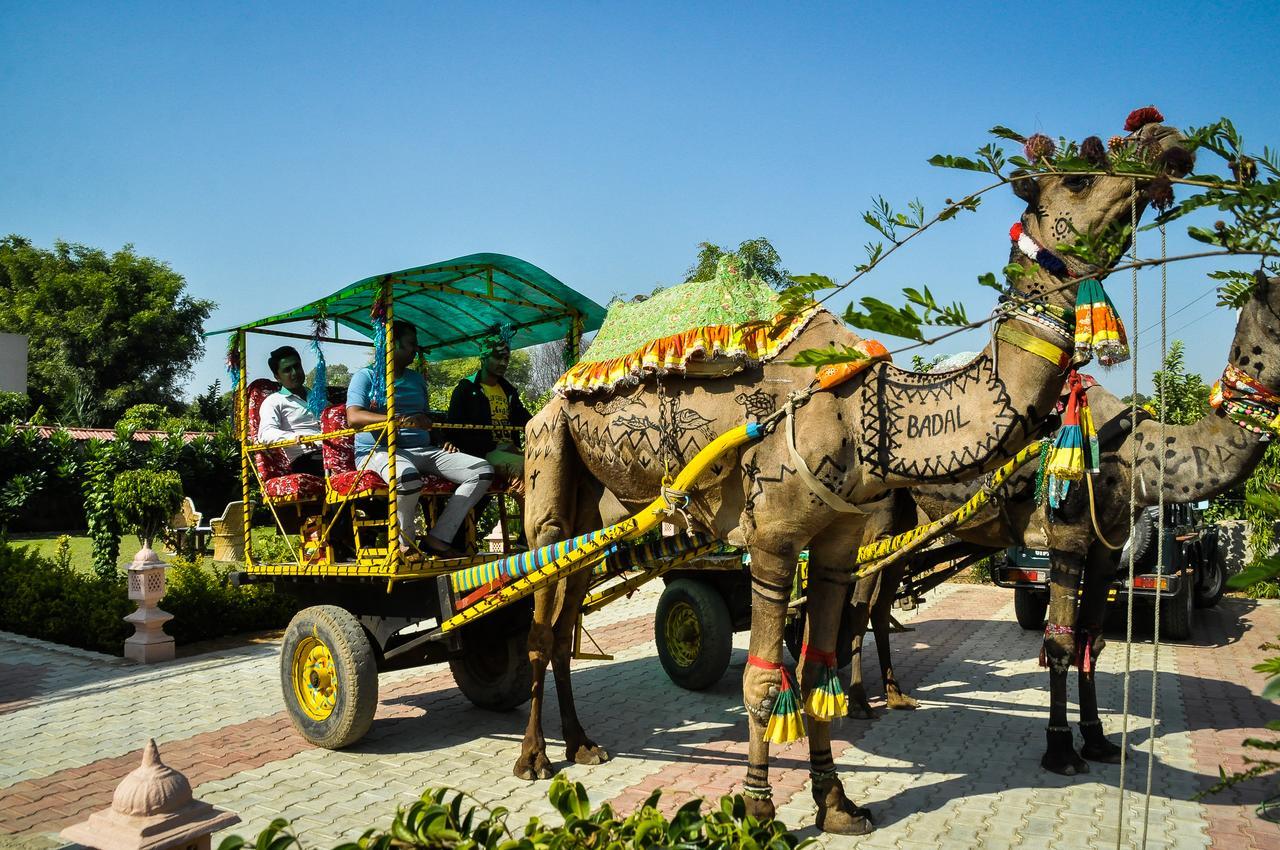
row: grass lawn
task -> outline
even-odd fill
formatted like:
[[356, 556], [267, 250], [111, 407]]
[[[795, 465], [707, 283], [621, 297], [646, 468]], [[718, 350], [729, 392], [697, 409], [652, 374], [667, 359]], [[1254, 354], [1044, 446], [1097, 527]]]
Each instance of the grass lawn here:
[[[11, 545], [31, 548], [40, 556], [50, 559], [54, 557], [56, 549], [56, 541], [62, 535], [55, 533], [10, 535], [9, 540]], [[75, 570], [88, 573], [92, 571], [92, 544], [89, 538], [82, 534], [69, 534], [71, 563]], [[120, 544], [120, 556], [122, 564], [128, 563], [142, 545], [136, 535], [127, 534], [122, 536]]]

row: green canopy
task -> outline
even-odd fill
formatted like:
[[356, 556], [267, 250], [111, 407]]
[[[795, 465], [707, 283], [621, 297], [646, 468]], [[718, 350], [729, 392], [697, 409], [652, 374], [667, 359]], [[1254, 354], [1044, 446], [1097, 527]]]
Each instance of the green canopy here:
[[409, 321], [417, 327], [419, 343], [433, 360], [479, 355], [479, 342], [494, 325], [508, 324], [514, 331], [511, 345], [513, 350], [566, 337], [576, 319], [580, 320], [582, 333], [599, 329], [606, 310], [538, 267], [510, 255], [482, 253], [362, 279], [331, 295], [287, 312], [207, 334], [211, 335], [324, 318], [370, 338], [374, 334], [369, 311], [382, 283], [390, 281], [394, 297], [394, 319]]

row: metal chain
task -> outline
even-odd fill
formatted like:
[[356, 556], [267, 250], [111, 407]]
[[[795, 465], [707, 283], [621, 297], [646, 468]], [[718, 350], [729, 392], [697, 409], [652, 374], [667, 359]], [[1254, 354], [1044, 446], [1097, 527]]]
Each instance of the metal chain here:
[[[1124, 658], [1120, 771], [1118, 790], [1117, 830], [1115, 847], [1120, 850], [1124, 833], [1125, 801], [1124, 797], [1125, 787], [1130, 696], [1134, 607], [1134, 565], [1131, 548], [1129, 557], [1126, 614], [1126, 637]], [[1131, 342], [1131, 421], [1136, 429], [1138, 413], [1138, 270], [1136, 266], [1131, 269], [1132, 327], [1134, 336]], [[1131, 441], [1129, 517], [1129, 538], [1132, 538], [1137, 507], [1138, 441], [1135, 436]], [[1136, 180], [1131, 182], [1130, 208], [1131, 239], [1131, 259], [1137, 261], [1137, 222], [1136, 201], [1137, 197]]]
[[[1166, 559], [1164, 525], [1166, 471], [1168, 452], [1167, 437], [1167, 398], [1166, 393], [1167, 371], [1158, 388], [1158, 406], [1160, 417], [1158, 452], [1158, 486], [1157, 503], [1160, 517], [1157, 556], [1157, 579], [1155, 588], [1151, 690], [1151, 707], [1148, 731], [1148, 756], [1142, 838], [1142, 847], [1146, 846], [1150, 813], [1155, 753], [1155, 726], [1157, 714], [1157, 688], [1159, 676], [1159, 662], [1161, 615], [1161, 593], [1165, 575]], [[1161, 371], [1167, 370], [1167, 264], [1161, 262]], [[1166, 259], [1166, 229], [1162, 224], [1160, 228], [1162, 261]]]

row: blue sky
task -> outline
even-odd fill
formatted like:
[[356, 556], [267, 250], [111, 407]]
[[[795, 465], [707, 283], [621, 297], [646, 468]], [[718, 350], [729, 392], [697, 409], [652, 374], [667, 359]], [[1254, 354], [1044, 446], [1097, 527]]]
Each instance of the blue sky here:
[[[758, 235], [772, 240], [790, 271], [848, 277], [870, 235], [860, 216], [875, 194], [899, 204], [918, 196], [930, 210], [981, 185], [979, 176], [928, 167], [934, 152], [971, 152], [994, 123], [1077, 138], [1118, 133], [1129, 109], [1154, 102], [1174, 125], [1200, 125], [1230, 115], [1253, 146], [1280, 145], [1279, 71], [1269, 46], [1280, 29], [1280, 4], [1182, 2], [975, 6], [947, 3], [875, 4], [442, 3], [334, 4], [10, 3], [0, 16], [0, 228], [47, 246], [58, 238], [113, 249], [125, 243], [168, 262], [188, 280], [190, 293], [219, 302], [209, 327], [220, 327], [292, 307], [371, 274], [480, 251], [508, 252], [534, 262], [598, 301], [679, 281], [701, 240], [731, 245]], [[860, 283], [856, 291], [896, 301], [902, 286], [928, 284], [939, 298], [964, 300], [972, 317], [986, 313], [993, 299], [974, 279], [1003, 265], [1018, 201], [992, 196], [979, 212], [926, 235]], [[1224, 363], [1234, 317], [1214, 307], [1203, 265], [1182, 264], [1169, 270], [1169, 330], [1187, 343], [1190, 365], [1212, 381]], [[1142, 277], [1140, 370], [1145, 378], [1157, 362], [1158, 274]], [[221, 374], [222, 340], [214, 339], [191, 381], [198, 391]], [[1123, 315], [1129, 316], [1128, 275], [1108, 286]], [[973, 335], [937, 346], [939, 353], [981, 347]], [[1128, 366], [1103, 381], [1125, 391]], [[1144, 255], [1159, 250], [1153, 234], [1139, 246]], [[1171, 253], [1188, 246], [1175, 232]]]

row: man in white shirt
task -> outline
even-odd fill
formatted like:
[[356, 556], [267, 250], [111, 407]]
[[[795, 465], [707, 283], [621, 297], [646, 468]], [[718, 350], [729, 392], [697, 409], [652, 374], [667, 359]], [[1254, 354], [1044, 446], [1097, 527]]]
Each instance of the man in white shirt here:
[[[261, 406], [257, 439], [259, 443], [268, 443], [300, 436], [321, 434], [322, 430], [318, 416], [307, 407], [308, 391], [304, 384], [305, 374], [298, 352], [291, 346], [283, 346], [271, 352], [267, 363], [275, 378], [281, 385], [281, 389], [264, 399]], [[304, 443], [282, 447], [288, 460], [290, 473], [302, 473], [325, 477], [319, 443]]]

